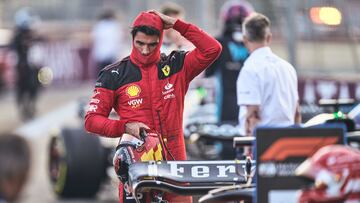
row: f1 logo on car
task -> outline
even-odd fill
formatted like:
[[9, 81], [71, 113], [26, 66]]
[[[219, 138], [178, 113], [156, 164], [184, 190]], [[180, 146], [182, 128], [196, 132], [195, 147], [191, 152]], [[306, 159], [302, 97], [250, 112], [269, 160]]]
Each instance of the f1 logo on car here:
[[305, 139], [302, 137], [294, 137], [290, 138], [283, 138], [278, 140], [272, 144], [270, 148], [269, 148], [261, 155], [260, 160], [263, 161], [283, 161], [290, 157], [307, 156], [314, 154], [319, 147], [334, 144], [338, 141], [339, 137], [308, 137]]

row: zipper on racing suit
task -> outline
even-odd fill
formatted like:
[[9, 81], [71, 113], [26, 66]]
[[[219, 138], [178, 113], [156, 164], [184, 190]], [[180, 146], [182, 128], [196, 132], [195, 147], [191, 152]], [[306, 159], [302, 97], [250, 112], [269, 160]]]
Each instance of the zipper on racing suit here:
[[[152, 120], [153, 125], [155, 128], [155, 121], [153, 111], [152, 109], [153, 105], [152, 100], [152, 96], [150, 93], [149, 97], [151, 110]], [[152, 86], [150, 80], [151, 78], [150, 77], [151, 73], [150, 75], [150, 70], [146, 70], [147, 76], [147, 81], [146, 81], [148, 85], [150, 88], [150, 92], [152, 92]]]
[[175, 159], [169, 150], [165, 142], [162, 137], [163, 136], [163, 132], [162, 123], [160, 115], [160, 110], [156, 110], [159, 121], [160, 129], [160, 135], [161, 133], [160, 138], [160, 140], [162, 143], [165, 149], [172, 159], [172, 160], [176, 160]]

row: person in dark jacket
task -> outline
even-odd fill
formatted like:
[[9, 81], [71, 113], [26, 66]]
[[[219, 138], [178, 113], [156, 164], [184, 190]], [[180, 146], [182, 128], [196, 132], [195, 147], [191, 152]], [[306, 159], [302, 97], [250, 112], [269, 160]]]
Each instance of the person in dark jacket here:
[[242, 41], [242, 22], [253, 10], [252, 6], [247, 1], [230, 1], [225, 3], [221, 10], [220, 17], [224, 23], [223, 32], [217, 39], [223, 45], [223, 50], [219, 58], [206, 70], [205, 77], [216, 76], [217, 82], [215, 88], [216, 95], [215, 100], [217, 108], [217, 115], [219, 123], [237, 123], [238, 119], [238, 114], [239, 108], [236, 101], [236, 81], [244, 62], [249, 54]]
[[11, 44], [12, 48], [17, 55], [16, 72], [16, 99], [18, 106], [19, 111], [23, 120], [27, 120], [33, 118], [36, 111], [36, 102], [40, 85], [38, 81], [38, 71], [39, 67], [31, 63], [29, 56], [30, 56], [31, 52], [31, 48], [36, 40], [35, 34], [32, 28], [34, 17], [31, 13], [29, 9], [23, 8], [17, 12], [15, 17], [16, 23], [16, 27], [14, 32], [14, 36]]

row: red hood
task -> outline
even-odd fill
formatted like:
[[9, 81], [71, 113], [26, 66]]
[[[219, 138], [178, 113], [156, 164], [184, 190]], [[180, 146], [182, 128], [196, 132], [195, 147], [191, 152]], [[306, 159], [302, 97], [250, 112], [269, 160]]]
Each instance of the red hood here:
[[163, 33], [163, 23], [160, 17], [155, 14], [147, 12], [141, 12], [136, 18], [133, 24], [133, 27], [145, 25], [146, 26], [152, 27], [160, 31], [160, 36], [159, 43], [155, 50], [149, 55], [148, 56], [144, 56], [135, 48], [134, 44], [134, 40], [133, 39], [132, 46], [132, 51], [130, 57], [131, 61], [135, 63], [136, 65], [141, 66], [147, 66], [158, 62], [160, 58], [160, 48], [162, 43]]

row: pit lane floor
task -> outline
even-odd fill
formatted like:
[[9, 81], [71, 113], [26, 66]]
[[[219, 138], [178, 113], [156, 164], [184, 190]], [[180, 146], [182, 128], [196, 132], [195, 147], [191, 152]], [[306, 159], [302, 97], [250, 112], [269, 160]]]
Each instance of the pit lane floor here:
[[67, 126], [77, 126], [81, 125], [81, 120], [77, 119], [78, 105], [77, 100], [81, 98], [89, 99], [93, 85], [91, 82], [83, 84], [77, 84], [73, 86], [51, 87], [44, 89], [41, 93], [37, 104], [38, 108], [37, 116], [32, 120], [25, 122], [20, 121], [16, 107], [15, 99], [13, 93], [9, 92], [0, 96], [0, 133], [10, 132], [14, 132], [26, 138], [30, 143], [32, 151], [32, 165], [29, 178], [18, 203], [96, 203], [109, 203], [118, 202], [117, 197], [117, 184], [116, 180], [110, 180], [105, 183], [95, 199], [75, 199], [59, 200], [52, 191], [47, 168], [48, 164], [47, 147], [52, 133], [55, 133], [60, 127]]

